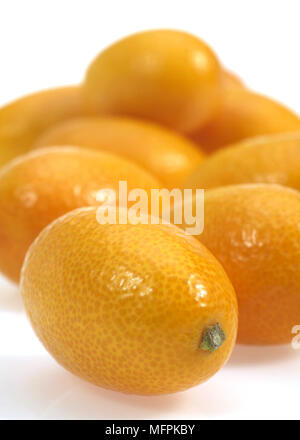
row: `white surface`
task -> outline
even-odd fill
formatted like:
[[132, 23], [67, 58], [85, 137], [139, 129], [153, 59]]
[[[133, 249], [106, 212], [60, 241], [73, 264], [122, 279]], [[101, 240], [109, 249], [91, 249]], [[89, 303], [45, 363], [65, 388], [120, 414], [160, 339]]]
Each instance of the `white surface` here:
[[[12, 0], [0, 3], [0, 46], [1, 50], [0, 89], [0, 105], [23, 94], [43, 88], [78, 82], [83, 76], [85, 67], [101, 48], [123, 35], [143, 29], [167, 27], [182, 29], [195, 33], [212, 45], [227, 66], [241, 75], [249, 86], [276, 98], [300, 113], [300, 60], [299, 53], [300, 31], [299, 23], [300, 2], [293, 0], [272, 1], [262, 0], [187, 0], [140, 1], [124, 0], [104, 2], [97, 0], [67, 1]], [[300, 364], [300, 350], [296, 351], [289, 346], [272, 348], [238, 346], [226, 367], [207, 383], [183, 393], [163, 397], [143, 398], [105, 391], [85, 383], [66, 372], [47, 354], [34, 335], [24, 315], [17, 289], [0, 278], [0, 418], [97, 418], [101, 419], [136, 418], [204, 419], [209, 418], [299, 418]]]

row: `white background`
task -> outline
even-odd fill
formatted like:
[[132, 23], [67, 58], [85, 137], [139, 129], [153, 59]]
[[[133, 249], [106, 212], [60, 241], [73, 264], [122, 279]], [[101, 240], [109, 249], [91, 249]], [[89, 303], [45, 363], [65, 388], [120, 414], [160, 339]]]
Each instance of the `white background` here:
[[[150, 28], [178, 28], [197, 34], [211, 44], [227, 67], [240, 75], [250, 87], [281, 100], [300, 113], [300, 28], [299, 24], [300, 4], [299, 0], [188, 0], [184, 1], [162, 0], [56, 1], [11, 0], [0, 2], [0, 105], [19, 96], [39, 89], [79, 82], [83, 76], [86, 65], [106, 45], [129, 33]], [[146, 418], [194, 419], [235, 418], [300, 418], [300, 351], [293, 350], [290, 345], [278, 347], [237, 347], [226, 367], [207, 383], [186, 392], [162, 397], [146, 397], [128, 396], [103, 390], [87, 384], [66, 372], [47, 354], [34, 335], [25, 317], [17, 288], [0, 277], [0, 418], [97, 418], [101, 419]]]

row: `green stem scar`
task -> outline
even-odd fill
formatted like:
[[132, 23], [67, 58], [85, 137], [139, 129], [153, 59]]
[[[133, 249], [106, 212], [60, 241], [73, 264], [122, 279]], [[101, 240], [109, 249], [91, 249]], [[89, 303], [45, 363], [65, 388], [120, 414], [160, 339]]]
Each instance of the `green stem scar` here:
[[207, 326], [203, 333], [202, 338], [200, 345], [200, 348], [205, 351], [213, 352], [218, 349], [222, 345], [226, 338], [226, 336], [219, 323], [217, 323], [213, 326]]

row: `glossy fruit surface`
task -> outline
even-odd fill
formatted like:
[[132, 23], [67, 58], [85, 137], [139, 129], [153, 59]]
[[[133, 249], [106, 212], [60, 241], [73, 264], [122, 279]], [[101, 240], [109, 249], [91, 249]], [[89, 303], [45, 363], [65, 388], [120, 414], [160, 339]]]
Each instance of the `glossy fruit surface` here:
[[259, 184], [248, 184], [223, 187], [206, 191], [205, 196], [205, 223], [204, 232], [199, 238], [223, 265], [236, 291], [239, 307], [239, 319], [238, 342], [250, 344], [274, 344], [289, 343], [292, 338], [292, 327], [300, 323], [300, 192], [279, 185]]
[[206, 152], [212, 152], [226, 145], [234, 143], [249, 137], [295, 131], [300, 130], [300, 117], [287, 108], [273, 100], [264, 96], [254, 93], [246, 89], [234, 87], [229, 87], [224, 89], [224, 100], [218, 115], [213, 119], [202, 129], [193, 135], [192, 139], [200, 144]]
[[[60, 364], [73, 373], [99, 386], [128, 393], [143, 394], [164, 394], [183, 390], [202, 382], [218, 371], [227, 359], [233, 347], [237, 323], [237, 309], [235, 293], [229, 280], [222, 267], [207, 249], [197, 239], [185, 235], [178, 227], [146, 224], [132, 225], [109, 224], [101, 225], [96, 221], [96, 208], [84, 208], [72, 212], [57, 220], [42, 232], [28, 252], [22, 272], [22, 294], [29, 317], [36, 333], [46, 348]], [[217, 325], [225, 332], [225, 339], [215, 351], [211, 352], [203, 349], [203, 338], [208, 329]]]
[[0, 166], [19, 155], [23, 154], [30, 150], [32, 145], [39, 136], [47, 129], [56, 123], [69, 118], [80, 116], [83, 114], [80, 95], [80, 88], [73, 86], [42, 91], [37, 93], [26, 96], [0, 108]]
[[101, 204], [109, 194], [103, 190], [108, 188], [118, 190], [119, 180], [127, 180], [128, 190], [136, 188], [143, 188], [150, 192], [151, 187], [159, 188], [159, 181], [137, 165], [118, 156], [104, 152], [97, 152], [73, 147], [52, 149], [42, 149], [17, 158], [2, 169], [0, 173], [0, 271], [13, 280], [18, 281], [21, 266], [26, 252], [29, 246], [43, 228], [56, 218], [75, 208], [85, 206]]
[[197, 146], [183, 137], [169, 130], [154, 124], [129, 118], [107, 117], [96, 117], [94, 118], [80, 118], [67, 121], [54, 127], [48, 131], [37, 140], [35, 147], [54, 145], [75, 145], [108, 151], [119, 154], [136, 162], [155, 175], [168, 187], [175, 188], [181, 185], [184, 180], [204, 159], [204, 155]]
[[221, 85], [222, 73], [220, 65], [212, 50], [203, 42], [196, 37], [187, 33], [173, 30], [154, 30], [131, 35], [114, 44], [99, 54], [90, 66], [87, 72], [84, 84], [86, 103], [88, 109], [101, 114], [111, 114], [141, 117], [161, 123], [182, 132], [188, 132], [196, 129], [209, 120], [218, 109], [221, 91]]
[[186, 181], [184, 185], [188, 188], [205, 188], [203, 189], [242, 183], [275, 183], [291, 187], [300, 190], [300, 130], [298, 133], [274, 135], [262, 137], [252, 138], [238, 144], [227, 147], [219, 151], [208, 157]]

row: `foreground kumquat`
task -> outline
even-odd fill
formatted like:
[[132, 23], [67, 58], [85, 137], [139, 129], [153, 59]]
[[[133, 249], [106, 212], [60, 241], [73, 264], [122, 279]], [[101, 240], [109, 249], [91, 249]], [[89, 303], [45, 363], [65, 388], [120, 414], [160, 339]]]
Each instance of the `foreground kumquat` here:
[[96, 221], [97, 208], [84, 208], [72, 212], [55, 221], [41, 233], [28, 252], [22, 272], [21, 289], [27, 312], [36, 333], [47, 349], [59, 363], [73, 373], [97, 385], [122, 392], [148, 395], [169, 393], [184, 390], [206, 380], [219, 370], [227, 359], [234, 345], [237, 325], [237, 304], [234, 290], [222, 266], [205, 247], [194, 237], [185, 235], [182, 230], [172, 225], [132, 224], [111, 224], [101, 225]]

